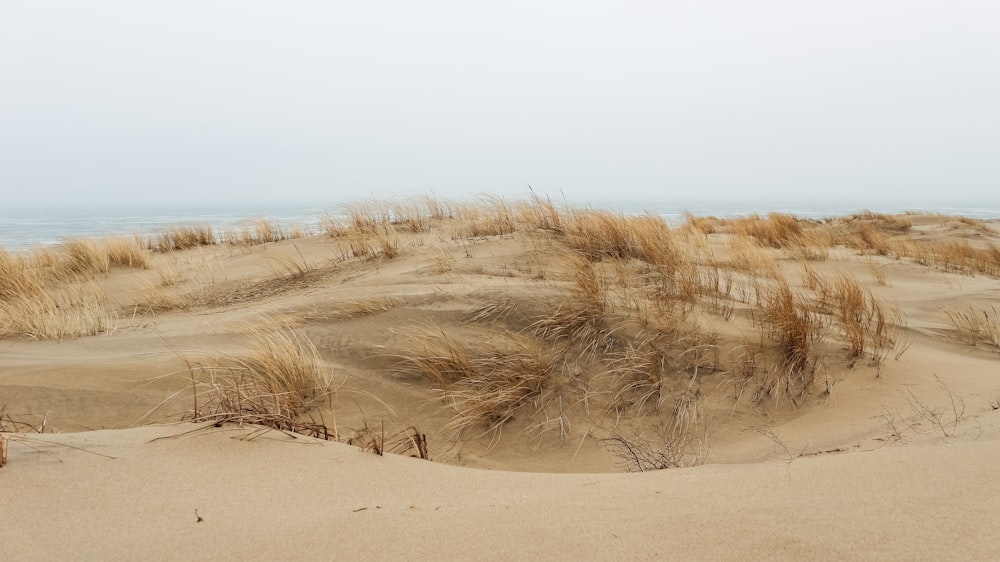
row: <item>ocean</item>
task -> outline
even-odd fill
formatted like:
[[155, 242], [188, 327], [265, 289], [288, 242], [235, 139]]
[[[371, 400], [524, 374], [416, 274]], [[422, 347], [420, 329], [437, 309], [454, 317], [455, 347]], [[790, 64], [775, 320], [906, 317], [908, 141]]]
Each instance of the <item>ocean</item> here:
[[[299, 226], [318, 233], [324, 217], [342, 217], [346, 202], [309, 204], [286, 204], [171, 206], [156, 205], [0, 208], [0, 247], [8, 252], [55, 244], [67, 239], [140, 233], [151, 234], [172, 226], [187, 224], [207, 225], [219, 229], [238, 226], [248, 221], [264, 218], [284, 227]], [[793, 201], [712, 201], [630, 200], [593, 199], [584, 201], [568, 201], [569, 206], [610, 210], [627, 214], [653, 213], [662, 216], [671, 224], [679, 224], [684, 221], [686, 211], [697, 216], [711, 215], [722, 218], [777, 212], [815, 219], [843, 216], [862, 211], [886, 213], [923, 212], [962, 216], [979, 219], [1000, 219], [1000, 201], [937, 204], [933, 203], [871, 202], [853, 204], [849, 202]], [[365, 202], [362, 198], [348, 203]], [[564, 205], [564, 201], [554, 201], [557, 205]]]

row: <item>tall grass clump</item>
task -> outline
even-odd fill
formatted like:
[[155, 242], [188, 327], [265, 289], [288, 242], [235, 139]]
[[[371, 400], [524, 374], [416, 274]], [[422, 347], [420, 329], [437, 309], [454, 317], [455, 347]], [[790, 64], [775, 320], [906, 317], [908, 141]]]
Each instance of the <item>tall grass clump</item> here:
[[[620, 413], [629, 410], [642, 414], [645, 408], [657, 413], [669, 399], [674, 398], [673, 417], [678, 424], [684, 421], [676, 415], [688, 411], [676, 409], [695, 399], [700, 382], [699, 377], [719, 370], [718, 334], [704, 332], [696, 326], [672, 325], [642, 333], [623, 342], [621, 351], [612, 351], [607, 358], [608, 371], [604, 374], [609, 377], [611, 389], [613, 394], [609, 408]], [[675, 430], [670, 435], [678, 435]]]
[[973, 274], [978, 273], [1000, 278], [1000, 247], [992, 243], [981, 246], [975, 246], [965, 240], [950, 240], [939, 242], [929, 246], [929, 252], [935, 264], [946, 270]]
[[62, 247], [64, 255], [62, 264], [62, 268], [68, 273], [86, 275], [105, 273], [109, 272], [110, 264], [108, 252], [104, 251], [96, 240], [88, 239], [72, 239], [63, 243]]
[[853, 276], [844, 274], [838, 277], [833, 283], [825, 285], [819, 290], [821, 307], [832, 311], [841, 328], [842, 334], [848, 346], [848, 359], [853, 361], [868, 354], [875, 365], [881, 364], [884, 360], [887, 352], [895, 346], [895, 329], [901, 320], [898, 311], [884, 304], [858, 282]]
[[860, 222], [854, 224], [847, 240], [848, 245], [857, 249], [865, 254], [871, 254], [884, 256], [889, 255], [893, 248], [890, 238], [885, 232], [881, 230], [873, 222]]
[[459, 433], [477, 427], [496, 438], [504, 426], [521, 413], [533, 408], [535, 413], [544, 407], [543, 393], [558, 371], [556, 359], [558, 355], [551, 347], [519, 334], [504, 330], [494, 333], [487, 339], [460, 339], [443, 331], [427, 328], [413, 334], [407, 354], [401, 356], [397, 371], [402, 374], [421, 377], [434, 383], [454, 413], [446, 429]]
[[519, 202], [514, 205], [514, 211], [516, 222], [526, 228], [544, 230], [558, 235], [564, 233], [564, 222], [562, 214], [549, 198], [543, 198], [531, 191], [529, 200]]
[[729, 268], [739, 271], [743, 271], [755, 277], [764, 278], [773, 278], [778, 276], [779, 270], [775, 257], [766, 249], [762, 247], [747, 235], [735, 234], [729, 239], [727, 246], [728, 260], [726, 264]]
[[139, 269], [148, 269], [150, 265], [150, 257], [149, 252], [140, 236], [123, 236], [105, 239], [101, 241], [110, 266], [115, 266]]
[[457, 231], [459, 237], [483, 238], [510, 234], [519, 229], [518, 214], [512, 206], [504, 198], [497, 196], [486, 196], [480, 202], [457, 206], [457, 215], [462, 225]]
[[43, 340], [88, 336], [115, 330], [116, 317], [107, 311], [107, 297], [103, 287], [87, 282], [63, 284], [28, 295], [0, 300], [0, 336], [19, 336]]
[[399, 239], [395, 230], [391, 224], [385, 223], [377, 225], [365, 230], [348, 230], [338, 237], [344, 245], [343, 258], [348, 259], [352, 257], [364, 260], [374, 260], [380, 258], [390, 259], [399, 255]]
[[569, 252], [568, 259], [572, 283], [567, 298], [552, 312], [539, 317], [530, 325], [530, 330], [535, 337], [554, 344], [574, 346], [584, 355], [593, 358], [610, 350], [615, 344], [613, 336], [614, 329], [609, 327], [606, 317], [610, 304], [605, 280], [596, 266], [587, 259]]
[[313, 343], [301, 332], [269, 318], [261, 325], [248, 330], [252, 351], [245, 356], [214, 355], [198, 359], [186, 358], [191, 382], [193, 405], [190, 417], [195, 421], [229, 422], [255, 424], [282, 430], [305, 433], [326, 438], [336, 438], [325, 425], [305, 416], [312, 408], [327, 403], [333, 392], [331, 374]]
[[85, 276], [108, 273], [113, 266], [141, 269], [147, 269], [149, 265], [149, 250], [140, 237], [119, 236], [101, 239], [71, 239], [61, 244], [57, 249], [55, 268], [59, 273]]
[[591, 261], [599, 261], [604, 258], [627, 259], [635, 256], [639, 253], [638, 243], [635, 239], [627, 217], [610, 212], [589, 210], [578, 210], [573, 212], [566, 231], [565, 243]]
[[147, 247], [154, 252], [164, 253], [176, 250], [182, 250], [200, 246], [215, 245], [219, 241], [213, 229], [207, 225], [187, 225], [173, 227], [152, 236], [147, 241]]
[[82, 240], [57, 253], [47, 254], [42, 260], [32, 256], [14, 256], [0, 250], [0, 336], [18, 336], [44, 340], [93, 335], [113, 330], [116, 322], [114, 315], [108, 312], [106, 292], [102, 285], [86, 280], [87, 275], [106, 269], [107, 255], [95, 242]]
[[216, 238], [216, 242], [223, 241], [232, 245], [241, 245], [254, 246], [303, 236], [306, 232], [302, 229], [287, 231], [278, 224], [264, 218], [260, 218], [250, 222], [245, 223], [237, 229], [231, 228], [224, 231], [220, 240]]
[[756, 215], [732, 220], [731, 225], [734, 233], [751, 237], [764, 246], [775, 248], [784, 248], [802, 245], [803, 230], [799, 220], [793, 216], [780, 213], [770, 213], [766, 219]]
[[9, 301], [20, 298], [29, 297], [39, 294], [42, 290], [42, 281], [37, 273], [37, 269], [29, 267], [24, 258], [20, 256], [11, 254], [0, 248], [0, 302]]
[[945, 315], [963, 342], [975, 346], [981, 344], [1000, 346], [1000, 315], [995, 305], [988, 308], [977, 308], [971, 305], [965, 305], [945, 310]]
[[813, 358], [813, 346], [822, 339], [822, 323], [803, 296], [793, 291], [784, 279], [780, 279], [765, 291], [760, 322], [762, 328], [768, 336], [779, 344], [781, 356], [789, 372], [798, 373], [807, 370]]

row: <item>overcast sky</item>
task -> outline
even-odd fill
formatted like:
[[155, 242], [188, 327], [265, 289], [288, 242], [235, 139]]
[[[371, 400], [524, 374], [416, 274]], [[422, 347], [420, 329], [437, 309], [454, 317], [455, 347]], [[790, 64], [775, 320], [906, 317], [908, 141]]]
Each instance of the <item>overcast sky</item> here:
[[529, 184], [542, 193], [564, 193], [572, 199], [845, 198], [853, 201], [998, 198], [1000, 181], [1000, 2], [850, 1], [473, 2], [467, 1], [79, 1], [0, 1], [0, 203], [286, 200], [310, 202], [428, 192], [446, 195], [489, 193], [523, 194]]

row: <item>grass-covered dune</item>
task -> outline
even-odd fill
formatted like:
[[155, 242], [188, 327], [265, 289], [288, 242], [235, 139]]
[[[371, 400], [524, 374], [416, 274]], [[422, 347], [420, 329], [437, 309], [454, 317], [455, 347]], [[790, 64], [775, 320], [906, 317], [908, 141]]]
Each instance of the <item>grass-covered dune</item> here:
[[[143, 535], [154, 522], [176, 528], [200, 554], [261, 552], [245, 521], [272, 521], [255, 497], [278, 493], [267, 506], [287, 505], [273, 524], [274, 536], [299, 537], [284, 551], [297, 558], [336, 540], [300, 539], [314, 525], [359, 522], [392, 532], [392, 541], [373, 540], [369, 552], [398, 553], [405, 547], [436, 556], [488, 558], [500, 534], [508, 556], [571, 557], [576, 552], [647, 556], [838, 558], [987, 554], [998, 515], [985, 507], [997, 491], [992, 469], [1000, 453], [1000, 224], [940, 215], [868, 213], [816, 221], [780, 214], [729, 219], [689, 216], [684, 224], [670, 226], [658, 216], [565, 207], [531, 195], [517, 199], [371, 201], [344, 208], [317, 232], [258, 221], [228, 232], [200, 224], [120, 238], [70, 240], [58, 246], [0, 254], [0, 424], [4, 453], [0, 484], [14, 506], [0, 517], [4, 529], [27, 534], [40, 516], [76, 526], [65, 545], [88, 536]], [[46, 541], [2, 540], [0, 557], [10, 559], [66, 554]], [[253, 484], [193, 476], [198, 464], [261, 471]], [[459, 521], [481, 526], [465, 557], [441, 532]], [[122, 557], [138, 554], [133, 543], [113, 539], [84, 552]], [[108, 493], [123, 472], [140, 474], [135, 498]], [[350, 492], [305, 494], [286, 490], [288, 477], [317, 488], [350, 486]], [[84, 515], [120, 507], [146, 515], [126, 521]], [[82, 489], [59, 501], [47, 483], [54, 479]], [[578, 530], [541, 541], [533, 532], [558, 524]], [[655, 533], [647, 522], [670, 520], [669, 532]], [[220, 545], [201, 542], [199, 533], [226, 536]], [[874, 505], [897, 506], [898, 524]], [[515, 470], [488, 476], [461, 467]], [[358, 535], [342, 546], [365, 551]], [[803, 517], [778, 516], [791, 505]], [[852, 514], [850, 500], [870, 506]], [[731, 528], [750, 533], [728, 539]]]

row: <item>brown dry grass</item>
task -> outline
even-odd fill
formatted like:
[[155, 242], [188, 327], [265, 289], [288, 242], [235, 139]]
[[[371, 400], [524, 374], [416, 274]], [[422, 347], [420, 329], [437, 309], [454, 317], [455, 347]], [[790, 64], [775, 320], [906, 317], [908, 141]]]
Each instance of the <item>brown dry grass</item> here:
[[376, 297], [367, 299], [351, 299], [343, 301], [318, 304], [305, 309], [302, 316], [305, 320], [313, 321], [318, 320], [340, 320], [356, 318], [390, 310], [400, 303], [399, 299], [388, 297]]
[[761, 328], [768, 336], [779, 344], [781, 356], [784, 362], [783, 366], [790, 372], [799, 373], [807, 370], [814, 361], [812, 349], [823, 338], [821, 321], [812, 309], [803, 295], [792, 290], [784, 279], [780, 279], [765, 290], [762, 314], [759, 319]]
[[772, 278], [778, 276], [778, 269], [775, 256], [770, 252], [754, 242], [751, 237], [736, 235], [730, 238], [727, 250], [728, 254], [727, 266], [738, 271], [742, 271], [759, 278]]
[[0, 248], [0, 302], [9, 301], [20, 298], [33, 296], [41, 292], [43, 279], [37, 274], [37, 268], [33, 268], [28, 265], [28, 260], [21, 256], [13, 255]]
[[970, 345], [977, 346], [981, 344], [996, 346], [1000, 346], [1000, 314], [995, 306], [977, 308], [971, 305], [955, 307], [945, 310], [945, 314], [961, 340]]
[[117, 316], [108, 311], [106, 291], [102, 286], [92, 282], [80, 282], [71, 284], [66, 283], [30, 296], [20, 296], [0, 301], [0, 337], [17, 336], [43, 340], [87, 336], [112, 331], [117, 327]]
[[162, 253], [178, 250], [182, 250], [197, 247], [217, 244], [219, 240], [214, 230], [209, 225], [188, 225], [169, 228], [163, 232], [150, 236], [147, 241], [147, 246], [151, 251]]
[[145, 269], [150, 265], [148, 253], [139, 237], [115, 237], [103, 239], [71, 239], [53, 248], [44, 248], [21, 254], [13, 255], [0, 249], [0, 301], [13, 301], [19, 299], [45, 299], [42, 295], [48, 291], [57, 291], [61, 285], [74, 284], [99, 274], [106, 274], [114, 266]]
[[249, 328], [247, 332], [253, 350], [245, 356], [215, 354], [196, 358], [186, 357], [193, 405], [189, 416], [192, 420], [260, 425], [285, 431], [304, 433], [327, 439], [338, 439], [335, 420], [331, 420], [333, 427], [306, 416], [316, 406], [330, 404], [330, 398], [335, 391], [330, 370], [323, 362], [317, 349], [303, 333], [278, 320], [266, 319], [259, 325]]
[[[686, 407], [695, 405], [700, 376], [707, 375], [721, 370], [717, 334], [704, 332], [695, 325], [682, 325], [674, 324], [655, 331], [641, 333], [625, 342], [622, 350], [609, 353], [605, 360], [609, 368], [604, 375], [608, 377], [613, 394], [608, 407], [619, 415], [627, 410], [640, 415], [647, 409], [657, 413], [669, 399], [674, 398], [675, 402], [672, 418], [677, 419], [678, 400], [684, 400]], [[669, 434], [678, 437], [677, 427]]]
[[414, 330], [407, 353], [399, 357], [398, 372], [405, 375], [416, 376], [429, 380], [437, 386], [442, 398], [454, 412], [445, 429], [459, 434], [472, 428], [478, 427], [497, 438], [505, 425], [530, 404], [534, 405], [536, 413], [544, 407], [543, 392], [559, 371], [556, 362], [558, 353], [534, 339], [506, 330], [495, 331], [489, 338], [462, 339], [439, 330], [425, 328]]
[[855, 277], [842, 273], [832, 283], [823, 285], [820, 289], [820, 306], [824, 309], [832, 311], [840, 326], [842, 335], [848, 345], [848, 359], [852, 362], [868, 354], [873, 364], [878, 365], [884, 362], [887, 353], [895, 347], [895, 330], [902, 320], [898, 310], [883, 303], [861, 285]]
[[139, 269], [147, 269], [151, 267], [149, 250], [140, 236], [136, 235], [131, 237], [115, 237], [102, 240], [109, 265]]
[[802, 245], [803, 229], [800, 220], [795, 217], [780, 213], [770, 213], [766, 219], [756, 215], [731, 220], [730, 224], [735, 234], [751, 237], [764, 246], [774, 248], [784, 248]]
[[281, 226], [267, 219], [261, 218], [244, 224], [238, 228], [230, 228], [225, 230], [220, 237], [215, 238], [214, 243], [224, 242], [231, 245], [240, 245], [253, 246], [296, 238], [306, 235], [309, 232], [301, 228], [297, 228], [286, 232]]

